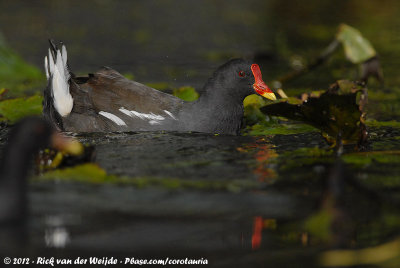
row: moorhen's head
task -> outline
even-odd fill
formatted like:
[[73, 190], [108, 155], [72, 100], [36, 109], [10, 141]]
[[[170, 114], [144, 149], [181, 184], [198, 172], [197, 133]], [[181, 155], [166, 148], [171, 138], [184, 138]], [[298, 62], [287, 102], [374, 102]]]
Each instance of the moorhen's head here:
[[217, 69], [212, 79], [215, 86], [219, 87], [224, 88], [224, 92], [227, 96], [231, 96], [235, 98], [243, 100], [247, 96], [253, 94], [258, 94], [268, 99], [272, 100], [276, 100], [275, 94], [272, 92], [262, 79], [261, 71], [258, 65], [249, 61], [241, 59], [234, 59], [229, 61]]

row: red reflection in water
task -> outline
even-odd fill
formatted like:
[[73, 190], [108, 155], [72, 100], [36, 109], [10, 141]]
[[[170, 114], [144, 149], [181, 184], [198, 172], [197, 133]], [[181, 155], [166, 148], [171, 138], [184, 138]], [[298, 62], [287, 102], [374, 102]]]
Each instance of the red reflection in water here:
[[272, 162], [270, 161], [278, 156], [274, 149], [272, 144], [267, 143], [267, 140], [263, 139], [264, 138], [256, 139], [254, 143], [246, 144], [245, 146], [237, 148], [238, 151], [245, 153], [250, 153], [254, 152], [254, 159], [256, 160], [256, 164], [253, 168], [253, 171], [256, 175], [259, 181], [268, 182], [272, 182], [276, 177], [276, 172], [272, 169], [268, 167], [268, 163]]
[[257, 147], [258, 151], [255, 155], [255, 159], [257, 160], [257, 166], [254, 172], [257, 176], [260, 181], [264, 181], [268, 182], [270, 178], [271, 179], [272, 179], [276, 177], [275, 171], [267, 167], [267, 162], [268, 164], [271, 159], [272, 158], [276, 158], [277, 156], [276, 152], [272, 149], [271, 150], [271, 145], [265, 145]]
[[262, 239], [263, 220], [263, 218], [258, 216], [254, 218], [253, 232], [252, 239], [252, 249], [254, 250], [260, 248], [261, 243]]

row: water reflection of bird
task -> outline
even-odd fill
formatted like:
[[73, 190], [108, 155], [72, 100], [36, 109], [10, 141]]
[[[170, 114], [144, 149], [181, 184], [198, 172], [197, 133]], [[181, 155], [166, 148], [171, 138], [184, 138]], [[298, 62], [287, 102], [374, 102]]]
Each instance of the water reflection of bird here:
[[50, 146], [59, 149], [66, 150], [73, 153], [81, 150], [80, 144], [75, 141], [62, 137], [48, 122], [41, 118], [35, 117], [31, 117], [22, 120], [13, 127], [9, 134], [8, 143], [5, 147], [0, 165], [0, 224], [4, 225], [22, 222], [26, 216], [27, 199], [26, 188], [26, 178], [28, 174], [33, 155], [41, 149]]
[[48, 80], [48, 85], [44, 93], [44, 114], [62, 130], [77, 132], [138, 131], [168, 130], [173, 131], [194, 131], [210, 133], [231, 134], [238, 134], [243, 116], [243, 99], [250, 94], [256, 93], [274, 101], [276, 96], [263, 81], [259, 65], [240, 59], [232, 60], [221, 66], [205, 84], [203, 92], [197, 101], [187, 102], [176, 97], [159, 91], [126, 78], [113, 69], [104, 67], [99, 71], [86, 77], [76, 77], [70, 72], [67, 62], [67, 52], [64, 44], [59, 48], [51, 41], [51, 46], [48, 57], [45, 58], [45, 67]]

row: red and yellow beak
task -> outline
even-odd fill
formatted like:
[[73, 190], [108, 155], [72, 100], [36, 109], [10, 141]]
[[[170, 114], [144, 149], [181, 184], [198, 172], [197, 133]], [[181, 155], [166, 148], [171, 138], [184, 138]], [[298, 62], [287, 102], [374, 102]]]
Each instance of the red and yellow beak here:
[[255, 78], [255, 82], [253, 85], [253, 87], [257, 94], [258, 94], [268, 99], [272, 100], [276, 100], [276, 96], [275, 95], [269, 88], [262, 79], [262, 76], [261, 71], [258, 65], [256, 64], [252, 64], [251, 67], [252, 72]]

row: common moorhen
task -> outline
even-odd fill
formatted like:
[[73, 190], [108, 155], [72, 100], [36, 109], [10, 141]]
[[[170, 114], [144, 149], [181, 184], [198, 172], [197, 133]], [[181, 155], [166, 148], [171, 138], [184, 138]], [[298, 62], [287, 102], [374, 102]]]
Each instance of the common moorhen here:
[[67, 53], [66, 48], [62, 43], [60, 49], [50, 40], [49, 54], [45, 58], [45, 68], [48, 81], [47, 87], [44, 92], [44, 115], [61, 130], [75, 132], [143, 131], [154, 131], [158, 130], [175, 131], [192, 131], [209, 133], [232, 134], [239, 135], [243, 114], [243, 101], [246, 96], [257, 93], [271, 100], [277, 99], [274, 94], [263, 81], [259, 65], [240, 59], [231, 60], [218, 68], [205, 84], [203, 92], [197, 101], [187, 102], [134, 81], [129, 80], [113, 69], [104, 67], [97, 72], [86, 77], [77, 77], [70, 71], [67, 61]]
[[33, 156], [39, 149], [44, 148], [50, 145], [55, 148], [65, 150], [66, 148], [69, 153], [78, 152], [81, 148], [79, 143], [70, 139], [66, 139], [59, 134], [51, 124], [42, 118], [34, 117], [30, 117], [24, 119], [13, 127], [9, 134], [8, 143], [4, 149], [0, 164], [0, 228], [5, 225], [21, 222], [26, 214], [26, 179], [31, 161]]

